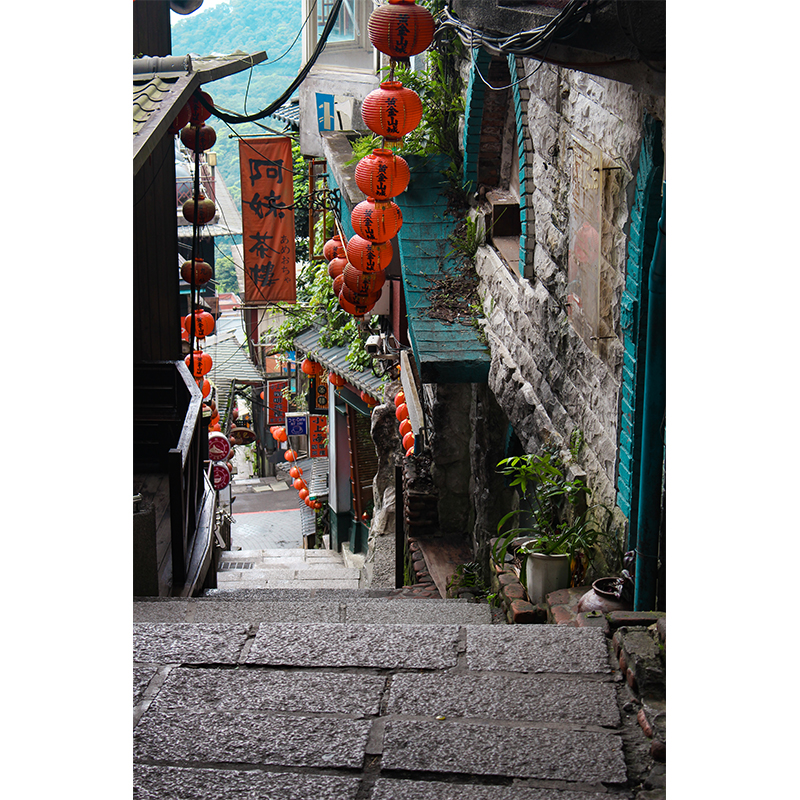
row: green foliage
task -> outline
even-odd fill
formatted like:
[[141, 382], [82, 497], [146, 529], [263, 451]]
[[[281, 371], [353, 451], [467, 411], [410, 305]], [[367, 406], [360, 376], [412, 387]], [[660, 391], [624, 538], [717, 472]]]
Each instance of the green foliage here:
[[[524, 506], [508, 513], [501, 519], [497, 527], [498, 537], [492, 552], [493, 559], [498, 563], [503, 563], [508, 549], [512, 541], [526, 535], [530, 538], [517, 549], [518, 553], [568, 554], [572, 562], [580, 552], [591, 560], [591, 553], [599, 538], [608, 535], [597, 524], [591, 513], [602, 508], [610, 515], [610, 511], [600, 504], [585, 508], [585, 499], [590, 493], [583, 479], [567, 480], [565, 469], [553, 452], [546, 451], [539, 455], [530, 454], [501, 460], [498, 464], [498, 472], [511, 478], [509, 485], [520, 489]], [[513, 518], [523, 522], [503, 534], [503, 526]]]
[[452, 249], [447, 253], [447, 257], [457, 253], [464, 257], [470, 261], [474, 260], [478, 248], [484, 244], [485, 238], [482, 231], [479, 231], [476, 219], [467, 217], [456, 228], [448, 237], [448, 241], [453, 245]]
[[231, 257], [225, 255], [217, 254], [215, 257], [215, 279], [218, 284], [217, 288], [219, 292], [224, 292], [239, 293], [239, 288], [235, 267], [235, 263]]
[[481, 566], [479, 562], [470, 562], [456, 565], [454, 574], [448, 579], [447, 586], [447, 597], [452, 598], [458, 597], [460, 591], [466, 589], [478, 599], [489, 599], [489, 589], [484, 582], [481, 571]]
[[367, 134], [357, 138], [352, 144], [352, 148], [354, 154], [353, 158], [345, 162], [344, 166], [350, 166], [358, 163], [363, 158], [371, 154], [373, 150], [382, 147], [382, 138], [376, 134]]

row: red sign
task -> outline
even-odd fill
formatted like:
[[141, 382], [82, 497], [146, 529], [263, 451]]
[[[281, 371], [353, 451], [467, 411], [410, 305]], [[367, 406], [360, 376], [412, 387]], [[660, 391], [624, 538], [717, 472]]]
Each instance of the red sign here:
[[275, 301], [296, 302], [293, 191], [293, 165], [291, 140], [287, 137], [265, 137], [256, 139], [241, 139], [239, 145], [241, 185], [245, 286], [244, 299], [246, 304], [266, 305]]
[[225, 461], [229, 457], [231, 450], [231, 445], [227, 437], [223, 434], [219, 432], [214, 432], [209, 434], [208, 443], [209, 460], [214, 461]]
[[328, 453], [327, 446], [327, 415], [309, 415], [309, 455], [311, 458], [320, 457], [327, 457]]
[[311, 403], [310, 412], [320, 412], [327, 413], [328, 407], [328, 383], [327, 376], [324, 374], [320, 376], [311, 376], [309, 380], [309, 384]]
[[280, 381], [267, 381], [267, 388], [268, 425], [280, 425], [285, 424], [285, 415], [288, 409], [288, 400], [283, 394], [284, 389], [289, 385], [285, 379]]
[[219, 463], [215, 463], [212, 467], [212, 477], [214, 489], [218, 491], [227, 487], [231, 479], [231, 474], [226, 465]]

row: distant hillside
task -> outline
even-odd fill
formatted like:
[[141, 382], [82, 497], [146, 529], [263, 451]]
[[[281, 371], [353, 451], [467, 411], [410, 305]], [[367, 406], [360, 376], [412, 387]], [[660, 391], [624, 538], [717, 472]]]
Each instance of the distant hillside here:
[[[242, 114], [258, 112], [279, 97], [299, 72], [301, 65], [301, 42], [299, 38], [289, 50], [302, 25], [301, 0], [232, 0], [201, 12], [182, 17], [172, 23], [172, 53], [176, 55], [188, 53], [198, 55], [229, 54], [237, 50], [246, 52], [267, 51], [268, 60], [252, 69], [209, 84], [204, 87], [220, 108]], [[259, 125], [251, 123], [231, 127], [213, 116], [209, 122], [218, 136], [214, 149], [218, 158], [217, 167], [235, 200], [240, 203], [238, 140], [230, 137], [234, 130], [238, 134], [268, 133]], [[261, 123], [281, 132], [285, 124], [267, 117]]]

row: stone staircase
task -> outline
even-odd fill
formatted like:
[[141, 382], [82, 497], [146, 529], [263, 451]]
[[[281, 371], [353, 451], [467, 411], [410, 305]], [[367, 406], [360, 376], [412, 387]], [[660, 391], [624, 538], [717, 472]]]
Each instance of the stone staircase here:
[[217, 591], [224, 592], [245, 589], [267, 588], [272, 589], [359, 589], [361, 581], [360, 569], [345, 564], [341, 553], [323, 549], [294, 549], [283, 549], [226, 551], [220, 554], [217, 578]]
[[331, 552], [301, 551], [238, 551], [224, 554], [218, 588], [194, 598], [143, 598], [134, 600], [134, 798], [195, 800], [251, 797], [305, 800], [609, 800], [613, 798], [662, 798], [663, 792], [646, 791], [641, 781], [649, 746], [633, 714], [622, 711], [628, 695], [607, 635], [595, 627], [496, 624], [489, 606], [464, 600], [408, 599], [390, 590], [357, 588], [359, 571]]

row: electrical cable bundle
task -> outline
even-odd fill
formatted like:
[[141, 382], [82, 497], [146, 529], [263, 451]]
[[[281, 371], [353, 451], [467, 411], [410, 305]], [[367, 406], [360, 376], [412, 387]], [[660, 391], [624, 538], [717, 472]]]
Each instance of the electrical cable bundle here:
[[571, 0], [561, 12], [545, 25], [505, 37], [490, 36], [484, 32], [465, 23], [453, 16], [446, 7], [439, 18], [439, 26], [437, 36], [442, 29], [453, 29], [467, 48], [481, 47], [492, 55], [499, 56], [511, 54], [522, 56], [534, 56], [557, 38], [564, 38], [574, 32], [575, 28], [597, 4], [589, 0]]

